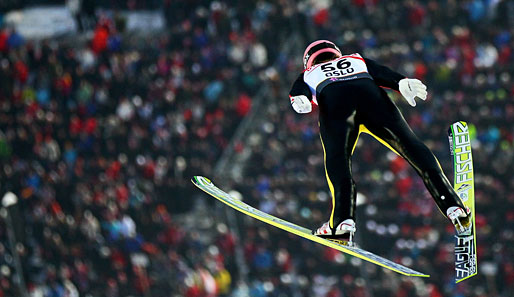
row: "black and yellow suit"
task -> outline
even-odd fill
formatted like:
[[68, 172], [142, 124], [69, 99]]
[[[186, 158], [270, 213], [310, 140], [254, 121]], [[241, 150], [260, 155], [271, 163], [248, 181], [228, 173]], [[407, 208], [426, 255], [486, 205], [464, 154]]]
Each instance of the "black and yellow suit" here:
[[[330, 216], [330, 227], [334, 228], [342, 221], [349, 218], [355, 219], [356, 197], [355, 183], [352, 177], [351, 158], [360, 133], [365, 132], [370, 134], [383, 144], [404, 158], [416, 171], [423, 180], [426, 186], [442, 213], [446, 215], [446, 210], [452, 206], [464, 207], [460, 199], [445, 176], [436, 158], [431, 151], [411, 130], [398, 108], [381, 87], [386, 87], [398, 91], [398, 81], [406, 77], [369, 59], [364, 59], [369, 73], [373, 79], [365, 78], [335, 82], [327, 85], [316, 95], [319, 106], [319, 117], [320, 135], [324, 153], [326, 178], [332, 197], [332, 210]], [[290, 92], [290, 96], [304, 95], [312, 99], [311, 91], [305, 82], [302, 73], [295, 82]]]

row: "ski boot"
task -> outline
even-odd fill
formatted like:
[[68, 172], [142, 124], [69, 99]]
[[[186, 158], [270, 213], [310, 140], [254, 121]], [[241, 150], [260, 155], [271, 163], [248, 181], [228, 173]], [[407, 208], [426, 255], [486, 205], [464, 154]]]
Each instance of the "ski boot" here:
[[353, 219], [346, 219], [338, 225], [332, 230], [329, 225], [329, 222], [324, 223], [322, 226], [315, 231], [313, 231], [313, 235], [339, 243], [343, 245], [354, 246], [353, 239], [355, 231], [356, 233], [356, 228], [355, 223]]
[[470, 209], [466, 206], [466, 211], [460, 207], [452, 206], [447, 209], [447, 216], [454, 225], [456, 229], [458, 235], [470, 235], [471, 233], [472, 226], [471, 213]]

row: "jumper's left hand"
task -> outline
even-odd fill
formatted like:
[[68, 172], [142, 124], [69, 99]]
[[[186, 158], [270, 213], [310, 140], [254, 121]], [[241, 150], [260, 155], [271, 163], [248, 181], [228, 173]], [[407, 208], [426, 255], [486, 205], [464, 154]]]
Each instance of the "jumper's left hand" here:
[[426, 87], [421, 81], [417, 79], [412, 79], [406, 78], [399, 81], [399, 90], [402, 95], [411, 106], [416, 106], [415, 97], [418, 97], [423, 100], [426, 100], [427, 94]]

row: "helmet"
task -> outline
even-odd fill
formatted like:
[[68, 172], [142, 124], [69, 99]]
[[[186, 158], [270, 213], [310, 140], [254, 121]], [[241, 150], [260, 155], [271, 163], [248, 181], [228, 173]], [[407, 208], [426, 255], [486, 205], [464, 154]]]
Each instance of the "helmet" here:
[[332, 42], [327, 40], [318, 40], [311, 43], [306, 49], [303, 56], [304, 70], [312, 66], [314, 61], [318, 55], [328, 52], [328, 53], [332, 53], [339, 57], [343, 55], [342, 54], [338, 47]]

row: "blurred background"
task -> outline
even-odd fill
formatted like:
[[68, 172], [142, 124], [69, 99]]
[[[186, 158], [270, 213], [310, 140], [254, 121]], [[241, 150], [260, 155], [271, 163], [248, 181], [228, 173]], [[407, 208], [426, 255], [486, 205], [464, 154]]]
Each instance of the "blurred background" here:
[[[514, 0], [401, 0], [303, 0], [216, 1], [194, 0], [106, 0], [34, 1], [2, 0], [0, 4], [0, 198], [0, 297], [151, 296], [194, 297], [341, 296], [514, 296], [514, 179], [511, 171], [514, 166]], [[440, 214], [421, 181], [407, 163], [369, 137], [362, 135], [354, 155], [353, 170], [358, 192], [357, 243], [369, 251], [431, 275], [428, 279], [405, 277], [271, 227], [232, 210], [194, 188], [189, 180], [194, 174], [210, 177], [216, 184], [256, 208], [311, 229], [326, 221], [331, 207], [318, 132], [317, 114], [298, 115], [291, 109], [287, 92], [302, 69], [302, 54], [307, 44], [316, 39], [331, 39], [346, 53], [358, 52], [408, 76], [419, 78], [428, 86], [429, 98], [412, 109], [394, 92], [390, 93], [416, 134], [433, 150], [451, 180], [453, 171], [446, 132], [452, 122], [463, 119], [471, 124], [476, 186], [479, 275], [454, 285], [453, 226]]]

